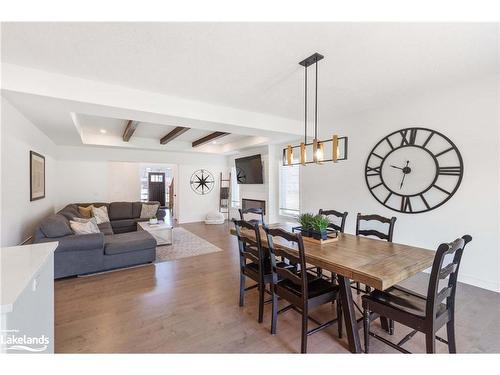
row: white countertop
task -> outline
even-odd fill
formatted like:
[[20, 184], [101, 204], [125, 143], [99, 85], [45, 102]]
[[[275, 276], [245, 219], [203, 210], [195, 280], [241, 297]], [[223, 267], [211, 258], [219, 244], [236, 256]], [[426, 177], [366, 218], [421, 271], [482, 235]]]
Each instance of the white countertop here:
[[0, 312], [4, 313], [12, 311], [12, 307], [21, 293], [27, 286], [30, 281], [37, 273], [46, 260], [54, 251], [58, 247], [58, 242], [48, 242], [46, 243], [0, 248]]

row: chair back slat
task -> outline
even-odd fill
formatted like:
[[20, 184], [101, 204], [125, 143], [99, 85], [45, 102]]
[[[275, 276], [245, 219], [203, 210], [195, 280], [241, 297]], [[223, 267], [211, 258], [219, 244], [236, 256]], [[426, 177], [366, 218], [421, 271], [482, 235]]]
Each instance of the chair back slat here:
[[[291, 233], [279, 228], [273, 228], [271, 229], [265, 226], [264, 228], [267, 236], [267, 244], [271, 257], [271, 261], [273, 277], [273, 284], [278, 283], [278, 276], [295, 284], [300, 286], [302, 297], [307, 300], [308, 295], [307, 282], [307, 269], [306, 265], [304, 245], [302, 237], [300, 233]], [[291, 254], [287, 251], [284, 251], [274, 244], [274, 239], [282, 239], [295, 244], [297, 247], [298, 253], [298, 257]], [[295, 267], [293, 269], [289, 268], [291, 264]], [[278, 256], [281, 257], [281, 261], [278, 261]]]
[[[469, 234], [457, 239], [451, 243], [444, 243], [439, 246], [436, 252], [432, 268], [427, 295], [426, 315], [427, 319], [435, 319], [438, 312], [443, 312], [440, 308], [441, 303], [446, 299], [445, 307], [450, 314], [454, 314], [455, 295], [459, 269], [464, 247], [473, 239]], [[444, 265], [445, 256], [450, 254], [454, 254], [453, 259], [450, 264]], [[439, 291], [439, 281], [448, 278], [448, 282], [447, 286]]]
[[[253, 223], [242, 220], [237, 220], [233, 219], [237, 236], [238, 242], [240, 261], [240, 267], [243, 271], [247, 264], [247, 260], [258, 265], [259, 269], [259, 273], [263, 273], [265, 257], [261, 241], [259, 225], [258, 223]], [[254, 239], [247, 236], [245, 234], [242, 230], [247, 230], [251, 232], [254, 237]]]
[[249, 208], [245, 209], [239, 209], [240, 218], [241, 220], [245, 220], [245, 219], [244, 215], [248, 214], [252, 214], [260, 216], [260, 219], [252, 219], [247, 221], [252, 222], [258, 222], [263, 225], [265, 225], [264, 218], [264, 210], [261, 208]]
[[346, 220], [348, 213], [346, 212], [342, 212], [344, 213], [334, 210], [329, 210], [319, 209], [319, 215], [331, 216], [335, 216], [335, 217], [340, 219], [340, 224], [334, 223], [332, 222], [327, 226], [342, 233], [344, 233], [345, 226]]
[[439, 279], [445, 279], [452, 273], [456, 271], [458, 265], [457, 264], [452, 262], [445, 267], [440, 270], [439, 273]]
[[450, 296], [452, 292], [452, 288], [447, 286], [437, 293], [435, 301], [435, 304], [440, 304], [444, 300]]
[[[393, 234], [396, 220], [396, 217], [388, 218], [378, 215], [374, 214], [368, 215], [363, 215], [360, 213], [357, 214], [356, 231], [356, 235], [369, 236], [374, 236], [392, 243], [393, 238]], [[367, 222], [371, 221], [375, 221], [384, 224], [388, 224], [387, 233], [382, 233], [381, 231], [374, 229], [361, 229], [361, 223], [365, 221]]]

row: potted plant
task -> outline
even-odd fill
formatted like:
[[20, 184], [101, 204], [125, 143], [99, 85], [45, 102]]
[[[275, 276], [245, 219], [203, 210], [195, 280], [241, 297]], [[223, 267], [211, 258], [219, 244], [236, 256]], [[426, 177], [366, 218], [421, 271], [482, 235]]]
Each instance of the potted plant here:
[[156, 216], [156, 215], [154, 216], [149, 219], [149, 223], [152, 224], [158, 224], [158, 220]]
[[301, 227], [301, 233], [303, 236], [310, 237], [311, 235], [311, 230], [313, 229], [312, 224], [314, 217], [315, 216], [310, 213], [306, 213], [299, 215], [298, 220], [298, 221]]
[[313, 217], [312, 222], [312, 230], [313, 228], [312, 234], [313, 238], [317, 239], [318, 240], [325, 240], [328, 238], [328, 234], [327, 230], [329, 223], [330, 225], [330, 221], [327, 216], [321, 215], [317, 215]]

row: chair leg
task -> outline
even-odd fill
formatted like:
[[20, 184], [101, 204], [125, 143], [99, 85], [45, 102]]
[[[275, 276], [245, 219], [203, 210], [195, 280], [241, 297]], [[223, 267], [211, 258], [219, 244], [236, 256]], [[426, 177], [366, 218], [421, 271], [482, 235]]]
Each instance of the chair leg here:
[[390, 319], [389, 320], [389, 335], [393, 335], [394, 333], [394, 320]]
[[360, 282], [356, 282], [357, 295], [361, 294], [360, 293]]
[[302, 327], [301, 346], [301, 353], [306, 353], [307, 351], [307, 343], [308, 317], [308, 310], [307, 308], [302, 310]]
[[371, 292], [371, 287], [366, 285], [365, 286], [365, 291], [367, 294]]
[[429, 353], [435, 353], [435, 332], [428, 332], [426, 335], [426, 352]]
[[245, 276], [242, 272], [240, 275], [240, 288], [239, 301], [239, 305], [240, 307], [244, 306], [244, 302], [245, 284]]
[[273, 287], [271, 284], [272, 298], [272, 313], [271, 330], [271, 334], [276, 334], [276, 330], [278, 314], [278, 299], [276, 294], [274, 292]]
[[365, 353], [369, 353], [369, 349], [370, 329], [370, 311], [365, 306], [363, 313], [363, 319], [364, 333], [364, 337]]
[[262, 323], [263, 319], [264, 307], [264, 302], [265, 288], [265, 284], [263, 283], [259, 283], [259, 289], [258, 287], [259, 293], [259, 309], [258, 322], [261, 323]]
[[447, 324], [447, 337], [449, 353], [452, 354], [456, 354], [456, 347], [455, 334], [454, 319], [452, 318]]
[[338, 338], [341, 339], [342, 337], [342, 320], [343, 316], [342, 313], [342, 308], [340, 300], [340, 298], [339, 297], [336, 301], [337, 307], [337, 318], [338, 334]]

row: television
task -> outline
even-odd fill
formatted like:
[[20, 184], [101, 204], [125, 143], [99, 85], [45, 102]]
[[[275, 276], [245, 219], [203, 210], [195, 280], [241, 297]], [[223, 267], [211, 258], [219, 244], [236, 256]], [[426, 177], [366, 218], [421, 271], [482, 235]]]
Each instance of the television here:
[[250, 156], [236, 159], [235, 158], [236, 175], [238, 184], [263, 184], [263, 172], [261, 156], [260, 154]]

